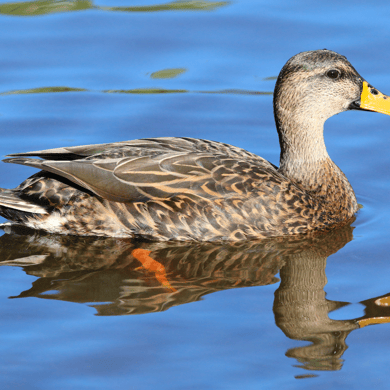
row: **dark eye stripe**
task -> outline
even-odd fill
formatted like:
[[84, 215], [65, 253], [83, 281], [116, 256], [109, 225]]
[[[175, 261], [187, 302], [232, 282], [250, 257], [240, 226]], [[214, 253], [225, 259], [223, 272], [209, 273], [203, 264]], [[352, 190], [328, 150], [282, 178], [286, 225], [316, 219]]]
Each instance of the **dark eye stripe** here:
[[327, 77], [333, 79], [337, 79], [339, 78], [341, 73], [340, 72], [340, 71], [336, 69], [332, 69], [332, 70], [327, 71], [326, 74]]

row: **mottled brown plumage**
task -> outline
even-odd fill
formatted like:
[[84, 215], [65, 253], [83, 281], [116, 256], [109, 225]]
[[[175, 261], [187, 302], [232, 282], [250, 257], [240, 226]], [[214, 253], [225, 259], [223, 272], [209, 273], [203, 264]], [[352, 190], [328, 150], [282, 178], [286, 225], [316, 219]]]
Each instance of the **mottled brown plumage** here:
[[[12, 155], [5, 162], [27, 165], [43, 170], [28, 179], [14, 190], [0, 190], [0, 214], [13, 222], [54, 233], [124, 237], [139, 237], [156, 240], [239, 240], [306, 233], [340, 225], [351, 219], [358, 208], [353, 189], [343, 173], [328, 157], [323, 138], [323, 123], [331, 116], [349, 109], [375, 109], [361, 101], [364, 80], [343, 56], [328, 50], [301, 53], [291, 58], [283, 68], [276, 83], [274, 98], [274, 110], [281, 148], [280, 169], [262, 158], [240, 148], [217, 142], [186, 138], [165, 138], [136, 140], [109, 144], [69, 147]], [[373, 95], [375, 90], [367, 84]]]

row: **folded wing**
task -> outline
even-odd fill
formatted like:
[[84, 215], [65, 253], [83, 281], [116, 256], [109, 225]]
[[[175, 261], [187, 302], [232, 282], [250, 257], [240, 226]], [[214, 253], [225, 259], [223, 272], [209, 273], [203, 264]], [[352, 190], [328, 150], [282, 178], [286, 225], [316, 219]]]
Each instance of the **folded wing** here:
[[[190, 197], [208, 199], [215, 199], [246, 194], [272, 175], [277, 182], [281, 177], [272, 164], [261, 158], [243, 150], [221, 143], [183, 138], [158, 138], [123, 142], [110, 144], [92, 145], [53, 149], [12, 155], [5, 162], [32, 166], [61, 176], [107, 200], [121, 202], [145, 201], [149, 199], [168, 199], [176, 195], [185, 193]], [[45, 159], [43, 160], [30, 158], [31, 155]]]

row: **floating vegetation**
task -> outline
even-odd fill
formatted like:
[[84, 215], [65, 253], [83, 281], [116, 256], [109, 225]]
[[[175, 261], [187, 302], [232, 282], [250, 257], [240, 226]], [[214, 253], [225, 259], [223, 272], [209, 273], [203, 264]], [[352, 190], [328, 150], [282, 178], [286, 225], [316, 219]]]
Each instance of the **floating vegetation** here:
[[163, 4], [122, 7], [111, 7], [105, 6], [99, 7], [94, 5], [92, 1], [84, 0], [38, 0], [36, 1], [18, 2], [6, 3], [0, 4], [0, 14], [19, 16], [36, 16], [48, 14], [59, 13], [92, 9], [107, 11], [138, 12], [173, 11], [211, 11], [223, 6], [229, 5], [229, 1], [186, 1], [180, 0]]
[[253, 91], [238, 89], [224, 89], [226, 90], [208, 91], [198, 91], [202, 93], [219, 94], [231, 94], [250, 95], [273, 95], [273, 92], [271, 91]]
[[21, 90], [17, 90], [5, 92], [1, 93], [1, 95], [5, 95], [24, 94], [29, 94], [48, 93], [69, 92], [75, 92], [88, 91], [85, 89], [80, 88], [60, 87], [39, 87], [41, 88], [36, 88]]
[[169, 68], [171, 69], [166, 69], [154, 72], [149, 76], [153, 79], [168, 79], [176, 77], [186, 72], [188, 70], [185, 68]]
[[163, 4], [153, 5], [138, 6], [122, 7], [99, 7], [99, 9], [113, 11], [136, 12], [145, 12], [168, 11], [212, 11], [220, 7], [226, 6], [231, 2], [227, 1], [190, 1], [184, 1], [180, 0]]
[[17, 16], [36, 16], [48, 14], [67, 12], [84, 10], [94, 8], [93, 3], [87, 0], [64, 1], [42, 0], [25, 2], [6, 3], [0, 4], [0, 14], [10, 15]]
[[[274, 92], [260, 91], [253, 91], [237, 89], [230, 89], [211, 91], [191, 91], [184, 89], [170, 89], [153, 87], [151, 88], [142, 88], [115, 90], [105, 90], [100, 92], [107, 93], [113, 93], [136, 94], [153, 94], [176, 93], [195, 93], [214, 94], [257, 95], [272, 95]], [[0, 95], [10, 95], [33, 94], [50, 93], [73, 92], [88, 92], [89, 90], [81, 88], [62, 87], [61, 86], [57, 87], [43, 87], [19, 90], [9, 91], [0, 93]]]
[[186, 93], [190, 91], [186, 90], [172, 89], [154, 88], [136, 88], [138, 89], [122, 90], [107, 90], [103, 92], [110, 93], [119, 93], [138, 94], [152, 94], [173, 93]]
[[111, 93], [118, 93], [141, 94], [148, 94], [171, 93], [193, 93], [216, 94], [225, 94], [246, 95], [273, 95], [273, 92], [261, 91], [252, 91], [236, 89], [231, 89], [212, 91], [193, 91], [177, 89], [152, 88], [136, 88], [138, 89], [122, 90], [107, 90], [102, 92]]

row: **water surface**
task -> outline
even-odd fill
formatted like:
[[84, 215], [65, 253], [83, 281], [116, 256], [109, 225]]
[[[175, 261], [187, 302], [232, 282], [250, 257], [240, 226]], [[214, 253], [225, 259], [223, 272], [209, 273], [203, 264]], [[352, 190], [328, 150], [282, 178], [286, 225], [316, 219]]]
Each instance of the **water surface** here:
[[[328, 120], [324, 129], [328, 152], [349, 178], [363, 207], [352, 226], [314, 240], [274, 240], [230, 245], [200, 244], [153, 244], [149, 249], [164, 268], [158, 272], [147, 268], [130, 255], [136, 244], [118, 240], [71, 238], [37, 234], [29, 231], [8, 231], [0, 236], [0, 300], [1, 376], [2, 388], [49, 389], [71, 387], [75, 389], [237, 389], [388, 388], [388, 324], [362, 327], [368, 318], [390, 316], [383, 300], [389, 293], [389, 169], [390, 117], [366, 112], [347, 112]], [[286, 60], [299, 51], [327, 48], [345, 54], [362, 76], [384, 93], [390, 94], [388, 11], [390, 6], [387, 2], [326, 3], [240, 0], [236, 1], [146, 2], [102, 0], [96, 1], [64, 1], [0, 2], [0, 136], [0, 154], [84, 144], [110, 142], [144, 137], [181, 136], [211, 139], [241, 146], [278, 164], [279, 148], [272, 113], [272, 93], [275, 78]], [[35, 171], [31, 168], [3, 164], [0, 168], [1, 187], [14, 187]]]

